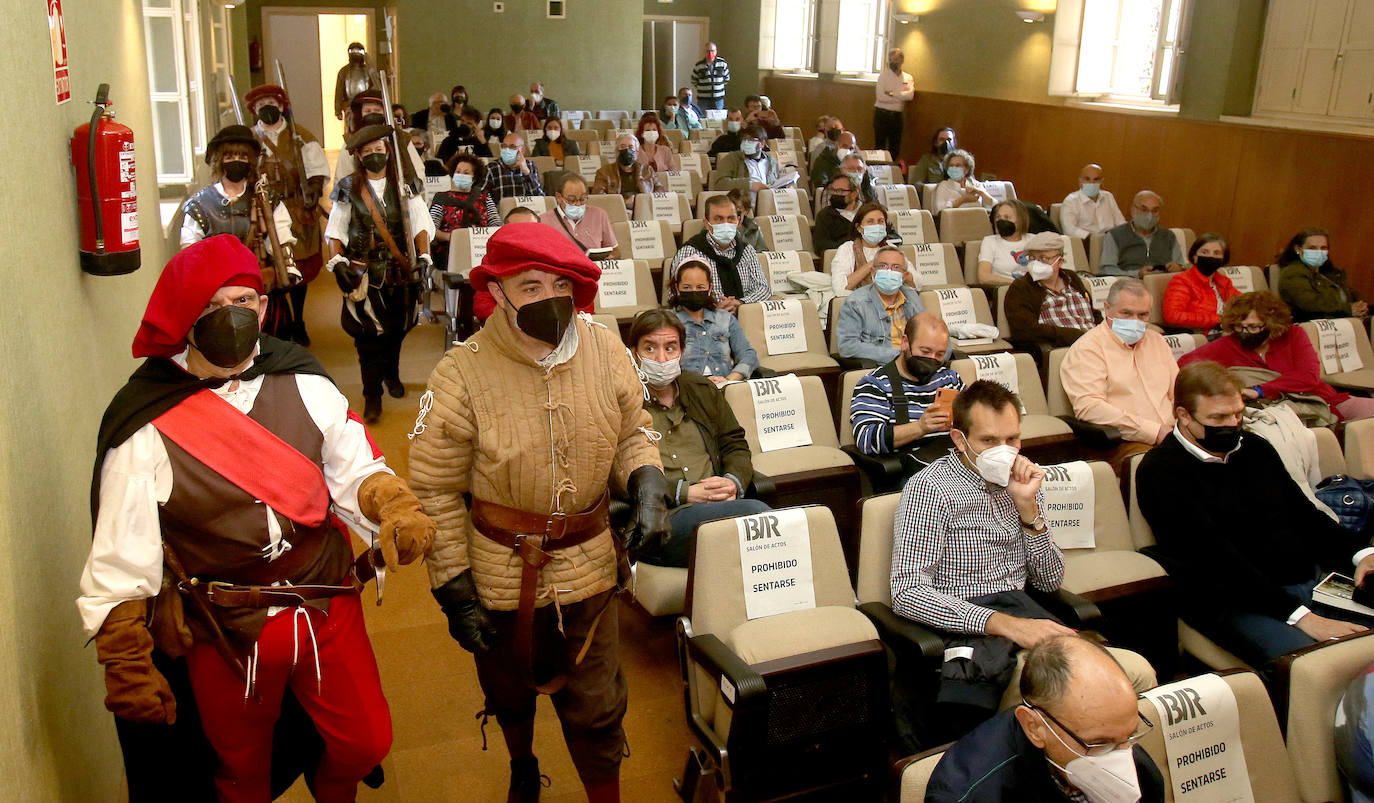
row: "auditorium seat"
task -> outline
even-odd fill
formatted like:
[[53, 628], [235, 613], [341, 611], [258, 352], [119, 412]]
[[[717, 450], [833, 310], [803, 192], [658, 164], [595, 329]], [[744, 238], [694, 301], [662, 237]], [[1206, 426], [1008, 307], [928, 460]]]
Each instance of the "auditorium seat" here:
[[[918, 289], [925, 290], [964, 286], [958, 265], [957, 255], [953, 245], [946, 243], [916, 243], [899, 246], [910, 268], [914, 269], [919, 280]], [[833, 260], [840, 249], [829, 249], [822, 255], [822, 271], [829, 275]], [[849, 244], [842, 248], [852, 248]], [[916, 252], [919, 246], [921, 253]]]
[[773, 215], [755, 217], [767, 250], [798, 250], [814, 253], [815, 249], [809, 220], [803, 215]]
[[893, 182], [889, 184], [874, 186], [880, 202], [888, 210], [889, 216], [899, 210], [918, 210], [922, 208], [918, 192], [915, 187], [908, 184]]
[[[940, 243], [933, 216], [928, 210], [920, 209], [909, 210], [894, 210], [888, 213], [889, 221], [905, 245], [910, 245], [922, 243]], [[944, 243], [953, 251], [954, 244]]]
[[1347, 422], [1344, 429], [1344, 449], [1345, 467], [1344, 472], [1357, 479], [1365, 480], [1374, 479], [1374, 419], [1360, 419]]
[[595, 131], [604, 135], [605, 132], [615, 130], [616, 126], [616, 121], [602, 118], [586, 118], [581, 121], [580, 129]]
[[927, 750], [899, 761], [893, 767], [899, 778], [897, 797], [898, 803], [924, 803], [928, 784], [939, 762], [953, 743]]
[[657, 192], [652, 194], [641, 193], [636, 196], [633, 219], [638, 221], [643, 220], [657, 220], [666, 222], [676, 237], [681, 235], [683, 222], [692, 218], [687, 195], [675, 192]]
[[980, 241], [985, 237], [993, 233], [988, 211], [980, 207], [948, 208], [939, 213], [938, 220], [939, 237], [942, 242], [954, 243], [958, 247], [972, 240]]
[[[1058, 455], [1063, 447], [1071, 445], [1074, 439], [1072, 429], [1063, 421], [1050, 413], [1037, 368], [1031, 355], [1024, 353], [1009, 354], [1015, 361], [1017, 385], [1014, 389], [1024, 409], [1021, 421], [1022, 450], [1038, 461], [1043, 461], [1042, 455]], [[978, 356], [953, 361], [950, 366], [962, 378], [967, 386], [978, 379]]]
[[810, 253], [797, 251], [789, 252], [774, 252], [764, 251], [757, 254], [765, 273], [769, 277], [775, 296], [781, 293], [802, 293], [801, 288], [791, 284], [786, 278], [786, 273], [797, 272], [815, 272], [814, 259]]
[[1367, 631], [1332, 642], [1323, 642], [1281, 656], [1276, 662], [1276, 707], [1286, 723], [1287, 751], [1302, 802], [1313, 803], [1344, 799], [1344, 786], [1336, 761], [1336, 750], [1332, 730], [1338, 705], [1350, 682], [1368, 671], [1374, 660], [1374, 633]]
[[1225, 266], [1219, 270], [1228, 277], [1239, 292], [1244, 293], [1270, 290], [1271, 286], [1266, 278], [1264, 269], [1257, 266]]
[[[922, 304], [926, 311], [937, 315], [950, 325], [951, 311], [945, 305], [970, 304], [973, 311], [973, 322], [996, 328], [986, 294], [966, 287], [952, 287], [938, 290], [923, 290], [920, 295]], [[959, 342], [952, 337], [951, 344], [955, 349], [966, 354], [980, 354], [1013, 350], [1011, 344], [1000, 338], [991, 338], [986, 342], [969, 341]]]
[[1321, 331], [1335, 322], [1329, 319], [1304, 322], [1300, 325], [1308, 335], [1321, 363], [1321, 379], [1339, 390], [1352, 391], [1367, 394], [1374, 390], [1374, 348], [1371, 347], [1370, 330], [1361, 319], [1353, 318], [1336, 319], [1336, 321], [1345, 321], [1352, 332], [1357, 354], [1361, 363], [1358, 368], [1351, 368], [1344, 360], [1338, 365], [1342, 370], [1330, 371], [1322, 358]]
[[589, 193], [587, 197], [588, 203], [604, 210], [608, 215], [612, 224], [628, 222], [629, 218], [622, 195], [616, 194], [593, 194]]
[[[618, 244], [621, 257], [648, 261], [651, 270], [657, 273], [666, 272], [678, 250], [671, 228], [663, 221], [626, 221], [614, 223], [612, 227]], [[620, 196], [606, 196], [618, 199]], [[599, 196], [588, 196], [593, 199]]]
[[614, 316], [624, 334], [635, 316], [642, 312], [659, 306], [656, 297], [656, 289], [648, 262], [644, 260], [623, 259], [614, 261], [615, 265], [606, 260], [597, 264], [603, 268], [602, 282], [608, 282], [613, 278], [612, 267], [618, 268], [626, 263], [633, 272], [635, 287], [635, 303], [630, 305], [603, 306], [599, 293], [595, 307], [598, 313]]
[[899, 491], [907, 477], [906, 470], [898, 456], [892, 454], [878, 455], [868, 455], [859, 450], [854, 438], [852, 419], [850, 413], [853, 394], [858, 381], [870, 373], [869, 369], [848, 370], [841, 376], [839, 401], [836, 412], [837, 432], [841, 449], [848, 454], [863, 474], [865, 496]]
[[704, 189], [697, 194], [695, 210], [697, 218], [705, 220], [706, 216], [706, 204], [712, 197], [728, 195], [725, 191]]
[[822, 377], [829, 387], [837, 386], [839, 367], [835, 360], [830, 357], [815, 305], [808, 299], [798, 300], [802, 310], [806, 350], [801, 352], [773, 355], [768, 352], [768, 340], [765, 334], [765, 318], [762, 303], [740, 304], [737, 314], [740, 325], [749, 341], [758, 353], [760, 366], [779, 373], [792, 373]]
[[[793, 188], [759, 191], [758, 196], [758, 201], [753, 213], [756, 218], [766, 217], [778, 214], [803, 215], [807, 220], [807, 225], [814, 225], [815, 220], [811, 205], [809, 194], [805, 189]], [[785, 204], [786, 209], [780, 210], [779, 205], [780, 200]], [[792, 208], [796, 211], [785, 211]]]
[[516, 206], [524, 206], [539, 215], [556, 207], [556, 200], [550, 196], [508, 196], [502, 198], [498, 203], [498, 213], [503, 220]]
[[596, 173], [604, 163], [602, 157], [597, 155], [584, 154], [580, 155], [567, 157], [564, 162], [564, 169], [571, 172], [576, 172], [587, 184], [589, 193], [594, 182]]
[[1062, 210], [1063, 202], [1051, 204], [1049, 210], [1050, 219], [1055, 228], [1061, 232], [1063, 231], [1062, 216]]
[[697, 197], [702, 190], [702, 183], [701, 178], [696, 172], [686, 170], [667, 172], [656, 172], [656, 179], [665, 187], [667, 191], [679, 193], [686, 197], [689, 208], [694, 209]]

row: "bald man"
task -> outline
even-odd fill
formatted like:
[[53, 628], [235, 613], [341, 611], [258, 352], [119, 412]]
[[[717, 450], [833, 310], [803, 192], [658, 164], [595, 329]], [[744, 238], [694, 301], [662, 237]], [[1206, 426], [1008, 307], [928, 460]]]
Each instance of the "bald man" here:
[[1126, 674], [1105, 649], [1076, 635], [1047, 638], [1028, 651], [1020, 680], [1021, 705], [1001, 712], [972, 731], [946, 752], [937, 766], [927, 788], [926, 803], [961, 801], [1040, 803], [1075, 801], [1164, 801], [1164, 783], [1158, 768], [1136, 741], [1149, 732], [1152, 726], [1137, 711], [1137, 695]]
[[1100, 165], [1088, 164], [1083, 167], [1078, 177], [1079, 189], [1065, 197], [1061, 209], [1061, 231], [1069, 236], [1085, 238], [1093, 234], [1105, 233], [1108, 229], [1125, 223], [1125, 219], [1112, 193], [1102, 188], [1103, 171]]
[[1173, 272], [1181, 271], [1185, 268], [1182, 244], [1171, 230], [1159, 226], [1163, 198], [1153, 191], [1141, 190], [1133, 199], [1131, 220], [1107, 230], [1103, 238], [1099, 270], [1102, 275], [1134, 276], [1143, 278], [1147, 273], [1164, 271]]

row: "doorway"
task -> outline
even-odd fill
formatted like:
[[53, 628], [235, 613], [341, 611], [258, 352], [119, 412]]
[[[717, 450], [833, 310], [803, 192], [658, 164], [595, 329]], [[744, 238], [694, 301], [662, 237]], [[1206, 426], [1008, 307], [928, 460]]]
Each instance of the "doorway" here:
[[704, 55], [706, 45], [709, 41], [709, 17], [675, 17], [645, 16], [644, 21], [643, 52], [644, 80], [642, 84], [642, 109], [658, 109], [663, 98], [676, 93], [681, 87], [690, 86], [693, 67]]
[[289, 85], [294, 116], [298, 124], [317, 136], [326, 152], [335, 152], [343, 147], [343, 123], [334, 116], [334, 96], [337, 73], [347, 62], [347, 45], [352, 42], [362, 42], [367, 49], [369, 64], [378, 68], [380, 53], [376, 46], [374, 10], [340, 8], [311, 9], [263, 7], [262, 11], [265, 81], [277, 83], [275, 63], [279, 60]]

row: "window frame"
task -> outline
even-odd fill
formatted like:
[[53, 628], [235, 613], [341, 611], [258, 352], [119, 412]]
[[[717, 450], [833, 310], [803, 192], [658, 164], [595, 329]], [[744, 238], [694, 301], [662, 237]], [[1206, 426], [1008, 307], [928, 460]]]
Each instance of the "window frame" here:
[[[817, 20], [821, 0], [761, 0], [759, 55], [759, 69], [785, 74], [816, 76]], [[784, 15], [792, 8], [800, 7], [799, 17], [804, 21], [803, 65], [779, 65], [777, 58], [777, 21], [779, 17], [778, 7], [781, 3]]]
[[1104, 73], [1108, 76], [1106, 86], [1083, 87], [1083, 26], [1090, 12], [1102, 13], [1101, 6], [1090, 9], [1089, 4], [1113, 4], [1117, 31], [1122, 23], [1122, 6], [1132, 0], [1060, 0], [1055, 15], [1048, 92], [1052, 96], [1071, 97], [1089, 101], [1176, 110], [1185, 65], [1184, 57], [1194, 4], [1192, 0], [1161, 0], [1159, 28], [1155, 44], [1148, 94], [1131, 94], [1116, 92], [1111, 84], [1120, 47], [1117, 38], [1110, 45], [1110, 63]]
[[[194, 159], [187, 70], [184, 17], [181, 0], [167, 0], [167, 6], [152, 5], [153, 0], [142, 0], [142, 21], [145, 46], [145, 58], [149, 79], [149, 95], [153, 113], [154, 152], [157, 159], [156, 177], [158, 185], [190, 183], [194, 177]], [[171, 22], [172, 38], [172, 54], [154, 53], [151, 23], [152, 19], [166, 19]], [[163, 151], [164, 141], [170, 135], [175, 135], [182, 155], [182, 171], [173, 173], [164, 169], [160, 157]], [[156, 66], [162, 66], [161, 58], [170, 58], [175, 72], [176, 89], [172, 90], [158, 90], [153, 79]], [[176, 118], [179, 124], [175, 132], [162, 131], [157, 108], [174, 103], [177, 111]]]

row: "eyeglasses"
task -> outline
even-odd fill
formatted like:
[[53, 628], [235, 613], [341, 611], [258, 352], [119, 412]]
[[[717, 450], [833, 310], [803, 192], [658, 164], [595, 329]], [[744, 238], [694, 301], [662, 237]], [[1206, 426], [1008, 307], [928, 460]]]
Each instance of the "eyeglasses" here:
[[1239, 332], [1250, 334], [1256, 334], [1265, 331], [1268, 327], [1264, 324], [1245, 324], [1243, 323], [1238, 326]]
[[1076, 735], [1066, 726], [1046, 710], [1028, 702], [1023, 699], [1022, 704], [1031, 710], [1047, 718], [1079, 745], [1083, 752], [1079, 755], [1098, 757], [1108, 755], [1116, 750], [1134, 745], [1151, 732], [1155, 725], [1137, 710], [1138, 717], [1140, 721], [1134, 733], [1125, 740], [1119, 742], [1097, 743], [1089, 744]]

